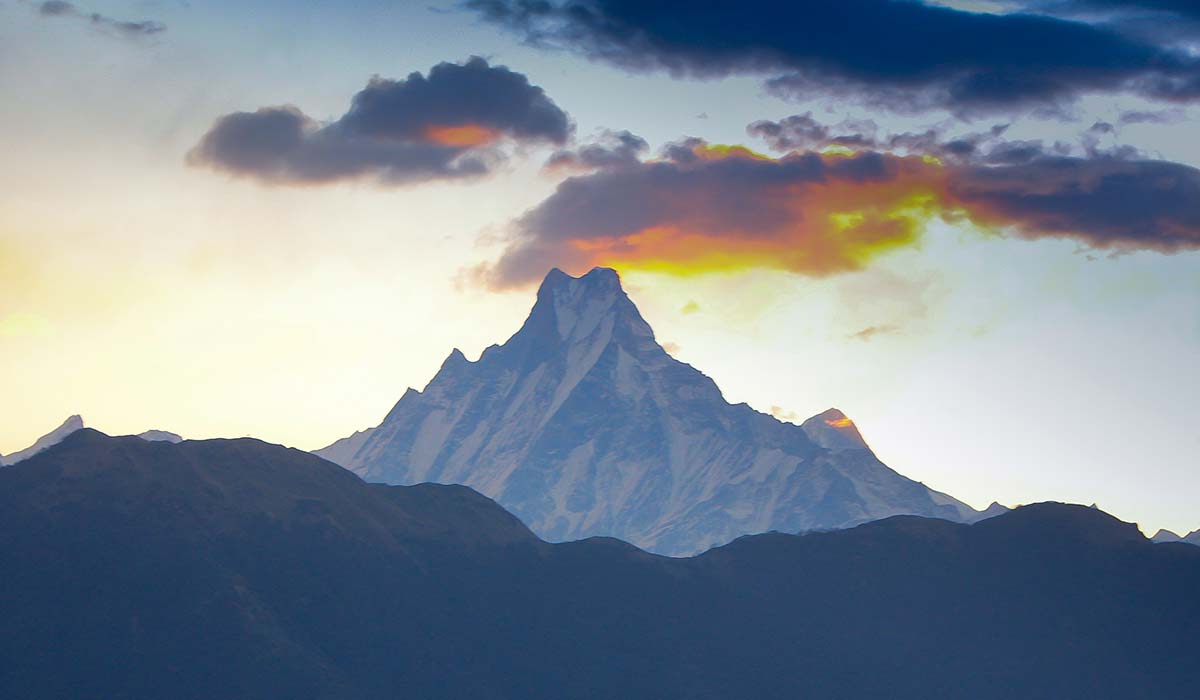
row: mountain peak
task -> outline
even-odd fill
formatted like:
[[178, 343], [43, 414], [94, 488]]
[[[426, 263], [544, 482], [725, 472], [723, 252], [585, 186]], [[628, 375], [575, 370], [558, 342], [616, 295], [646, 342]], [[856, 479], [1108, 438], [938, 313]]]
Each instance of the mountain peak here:
[[80, 415], [76, 414], [68, 417], [61, 425], [39, 439], [31, 446], [23, 450], [4, 456], [0, 463], [5, 466], [11, 466], [32, 456], [58, 443], [68, 436], [85, 428], [84, 422]]
[[830, 450], [869, 449], [853, 421], [837, 408], [831, 408], [810, 418], [803, 423], [802, 427], [811, 440], [820, 446]]
[[560, 297], [565, 295], [576, 299], [607, 294], [624, 294], [618, 273], [610, 268], [597, 267], [578, 277], [574, 277], [557, 268], [550, 269], [539, 288], [537, 296], [538, 301], [548, 298]]
[[573, 277], [555, 267], [548, 273], [538, 291], [535, 305], [526, 324], [556, 333], [560, 340], [573, 342], [592, 336], [597, 332], [611, 334], [620, 319], [627, 319], [638, 336], [654, 337], [652, 332], [622, 288], [618, 273], [611, 268], [596, 267], [580, 277]]
[[578, 277], [571, 276], [559, 268], [555, 267], [548, 272], [539, 289], [554, 289], [559, 287], [572, 285], [573, 283], [584, 282], [591, 284], [599, 284], [620, 286], [619, 274], [613, 268], [595, 267], [586, 273]]
[[453, 348], [451, 352], [443, 362], [439, 372], [453, 371], [463, 366], [469, 365], [470, 361], [466, 357], [464, 353], [458, 348]]
[[178, 443], [184, 441], [183, 437], [173, 432], [155, 429], [151, 429], [138, 434], [136, 436], [146, 441], [155, 442], [161, 442]]
[[747, 533], [839, 527], [897, 514], [918, 514], [957, 520], [972, 520], [976, 512], [953, 498], [898, 475], [875, 458], [846, 414], [830, 408], [801, 427], [726, 401], [714, 381], [695, 368], [671, 357], [658, 343], [613, 269], [597, 268], [576, 278], [556, 268], [548, 273], [524, 325], [502, 345], [490, 347], [472, 364], [454, 352], [421, 393], [407, 392], [380, 425], [317, 451], [369, 480], [403, 484], [433, 482], [466, 484], [498, 500], [542, 536], [561, 541], [598, 535], [615, 536], [662, 554], [688, 555]]

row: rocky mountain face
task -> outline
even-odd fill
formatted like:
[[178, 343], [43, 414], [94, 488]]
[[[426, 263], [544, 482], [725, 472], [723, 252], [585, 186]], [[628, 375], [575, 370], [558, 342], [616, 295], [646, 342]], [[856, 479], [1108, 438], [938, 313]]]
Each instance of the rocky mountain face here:
[[196, 700], [276, 697], [371, 700], [390, 698], [524, 700], [860, 698], [1009, 700], [1018, 697], [1190, 699], [1200, 682], [1192, 651], [1200, 621], [1200, 548], [1150, 544], [1133, 525], [1084, 506], [1030, 505], [972, 525], [905, 515], [830, 533], [752, 535], [688, 560], [652, 556], [611, 538], [548, 545], [493, 502], [463, 486], [370, 484], [311, 454], [247, 439], [174, 443], [114, 438], [86, 429], [0, 474], [0, 698], [100, 698]]
[[896, 473], [875, 457], [850, 419], [833, 409], [798, 426], [725, 400], [714, 382], [696, 369], [671, 357], [659, 344], [612, 270], [598, 268], [577, 279], [553, 269], [538, 290], [536, 303], [522, 328], [503, 345], [488, 347], [474, 363], [455, 349], [424, 391], [408, 390], [378, 427], [362, 431], [315, 452], [371, 481], [400, 485], [428, 482], [465, 484], [498, 501], [549, 541], [563, 541], [592, 536], [614, 536], [656, 553], [687, 556], [751, 533], [841, 528], [898, 514], [914, 514], [960, 521], [976, 520], [981, 515], [961, 502]]

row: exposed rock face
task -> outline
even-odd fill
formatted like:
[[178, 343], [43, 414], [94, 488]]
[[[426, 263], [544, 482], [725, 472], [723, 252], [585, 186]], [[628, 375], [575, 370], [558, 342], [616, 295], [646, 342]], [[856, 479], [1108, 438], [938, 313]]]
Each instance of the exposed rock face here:
[[615, 271], [598, 268], [578, 279], [554, 269], [545, 279], [525, 325], [503, 345], [489, 347], [475, 363], [455, 349], [423, 392], [408, 390], [381, 424], [316, 452], [372, 481], [394, 484], [461, 483], [497, 500], [548, 541], [563, 541], [597, 535], [617, 537], [656, 553], [691, 555], [749, 533], [839, 528], [898, 514], [913, 514], [972, 521], [978, 514], [963, 503], [898, 474], [876, 459], [849, 418], [832, 409], [798, 427], [742, 405], [729, 405], [712, 379], [666, 353], [623, 289]]

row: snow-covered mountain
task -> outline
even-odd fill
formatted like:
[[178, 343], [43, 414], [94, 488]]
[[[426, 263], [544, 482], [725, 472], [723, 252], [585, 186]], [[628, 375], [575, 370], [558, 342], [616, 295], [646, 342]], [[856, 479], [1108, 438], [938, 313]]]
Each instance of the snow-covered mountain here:
[[[0, 455], [0, 467], [14, 465], [58, 443], [71, 434], [86, 427], [84, 421], [80, 415], [72, 415], [58, 427], [40, 438], [31, 446], [23, 450], [7, 455]], [[182, 442], [183, 438], [175, 433], [158, 430], [148, 430], [136, 436], [148, 441], [166, 441], [174, 443]]]
[[144, 440], [152, 442], [160, 441], [163, 442], [177, 443], [181, 442], [185, 439], [177, 434], [167, 431], [152, 429], [139, 434], [136, 436]]
[[542, 537], [557, 542], [593, 536], [614, 536], [654, 552], [686, 556], [752, 533], [840, 528], [901, 513], [973, 521], [981, 515], [963, 503], [898, 474], [876, 459], [850, 418], [832, 409], [799, 426], [726, 400], [710, 377], [667, 354], [622, 288], [616, 272], [598, 267], [578, 279], [553, 269], [538, 290], [536, 303], [522, 328], [503, 345], [488, 347], [474, 363], [455, 348], [423, 392], [409, 389], [377, 428], [366, 429], [316, 452], [371, 481], [402, 485], [427, 482], [466, 484], [504, 505]]

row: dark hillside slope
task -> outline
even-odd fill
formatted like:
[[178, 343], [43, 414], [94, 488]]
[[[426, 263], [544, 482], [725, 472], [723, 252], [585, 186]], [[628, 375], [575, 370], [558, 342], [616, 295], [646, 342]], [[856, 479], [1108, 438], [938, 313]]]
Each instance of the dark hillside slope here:
[[694, 698], [1149, 698], [1171, 700], [1197, 697], [1200, 675], [1191, 650], [1200, 629], [1200, 547], [1149, 544], [1134, 528], [1095, 510], [1055, 504], [1032, 505], [974, 525], [904, 516], [827, 534], [750, 536], [690, 560], [657, 557], [610, 538], [548, 546], [491, 501], [464, 487], [372, 485], [313, 455], [249, 440], [153, 443], [84, 430], [0, 475], [0, 697], [25, 698]]

